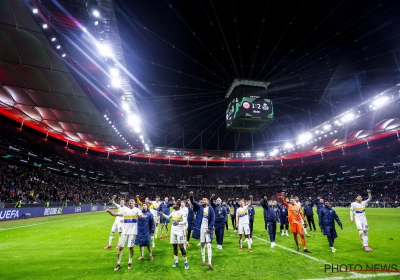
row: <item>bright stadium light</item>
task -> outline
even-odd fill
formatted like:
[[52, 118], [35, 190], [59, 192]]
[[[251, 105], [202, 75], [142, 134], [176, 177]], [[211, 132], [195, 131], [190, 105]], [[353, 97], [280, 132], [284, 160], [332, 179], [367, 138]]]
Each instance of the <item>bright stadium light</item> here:
[[326, 132], [327, 131], [331, 128], [331, 125], [327, 124], [326, 125], [325, 124], [323, 128]]
[[94, 9], [93, 14], [95, 17], [99, 17], [100, 15], [100, 14], [96, 9], [95, 11]]
[[116, 68], [112, 67], [111, 69], [110, 67], [110, 73], [111, 77], [119, 77], [119, 72], [118, 68]]
[[270, 152], [270, 156], [275, 156], [278, 152], [277, 148], [276, 150], [275, 148], [274, 150]]
[[65, 57], [66, 56], [65, 52], [63, 55], [62, 53], [62, 57]]
[[35, 14], [38, 13], [38, 9], [34, 8], [36, 9], [34, 9], [31, 11]]
[[104, 56], [111, 56], [112, 52], [112, 51], [109, 45], [102, 43], [98, 43], [97, 46], [99, 53]]
[[130, 111], [129, 104], [126, 102], [122, 102], [122, 107], [124, 110], [129, 112]]
[[112, 86], [118, 88], [122, 86], [122, 82], [121, 79], [117, 78], [113, 78], [111, 82]]
[[60, 49], [61, 47], [62, 46], [58, 45], [57, 44], [56, 49]]
[[355, 114], [349, 113], [345, 115], [341, 118], [342, 123], [345, 123], [350, 121], [354, 119], [355, 116], [353, 115]]
[[98, 21], [95, 21], [94, 24], [96, 27], [98, 25]]
[[308, 133], [305, 133], [301, 134], [298, 138], [298, 143], [300, 144], [304, 143], [308, 141], [312, 138], [312, 135], [311, 134], [307, 132]]
[[289, 143], [291, 142], [286, 142], [284, 146], [285, 149], [290, 149], [294, 147], [293, 144]]
[[45, 29], [47, 29], [48, 25], [47, 24], [43, 24], [42, 27]]
[[372, 102], [373, 108], [374, 110], [379, 108], [383, 106], [389, 101], [389, 97], [385, 96], [380, 96], [382, 97], [378, 97]]
[[50, 40], [54, 42], [56, 39], [55, 37], [54, 37]]
[[139, 126], [141, 123], [141, 121], [139, 117], [135, 114], [132, 114], [128, 116], [128, 121], [130, 125], [135, 126]]
[[257, 152], [256, 155], [258, 157], [264, 157], [265, 153], [264, 155], [264, 152]]
[[136, 126], [135, 125], [134, 130], [136, 133], [140, 133], [141, 131], [140, 126]]

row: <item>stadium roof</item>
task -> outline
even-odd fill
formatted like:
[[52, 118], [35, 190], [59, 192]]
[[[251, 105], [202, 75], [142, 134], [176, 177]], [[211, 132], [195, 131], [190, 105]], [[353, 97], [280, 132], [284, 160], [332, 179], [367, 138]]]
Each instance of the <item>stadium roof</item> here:
[[[377, 4], [370, 2], [359, 4], [352, 2], [330, 3], [310, 1], [289, 3], [280, 1], [265, 2], [232, 1], [228, 4], [218, 1], [188, 1], [184, 2], [103, 0], [95, 1], [6, 0], [0, 2], [0, 99], [1, 113], [59, 138], [88, 148], [123, 153], [135, 153], [142, 151], [145, 143], [153, 147], [151, 151], [183, 150], [200, 155], [203, 160], [214, 150], [216, 156], [242, 152], [271, 154], [289, 157], [313, 154], [359, 143], [391, 133], [397, 133], [399, 115], [397, 102], [400, 71], [399, 9], [400, 2], [392, 0]], [[238, 132], [225, 130], [226, 93], [234, 81], [256, 80], [268, 86], [268, 96], [274, 103], [275, 122], [260, 132]], [[99, 56], [90, 43], [91, 38], [101, 43], [108, 42], [113, 50], [115, 66], [121, 73], [121, 89], [110, 88], [110, 59]], [[383, 107], [375, 110], [368, 109], [375, 96], [385, 92], [390, 102]], [[132, 113], [139, 115], [143, 124], [140, 135], [127, 122], [127, 116]], [[352, 112], [354, 120], [335, 126], [334, 121], [363, 104], [367, 107]], [[300, 135], [313, 135], [303, 143], [297, 143]], [[130, 107], [130, 113], [122, 109], [125, 103]], [[286, 149], [288, 141], [294, 147]], [[329, 123], [331, 130], [323, 129]], [[100, 14], [94, 17], [95, 9]]]

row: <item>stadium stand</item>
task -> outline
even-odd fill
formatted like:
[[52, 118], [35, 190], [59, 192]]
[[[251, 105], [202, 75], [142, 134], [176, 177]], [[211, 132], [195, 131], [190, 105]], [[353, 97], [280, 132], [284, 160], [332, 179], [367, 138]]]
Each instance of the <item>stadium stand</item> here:
[[352, 153], [310, 162], [305, 159], [303, 163], [290, 165], [251, 167], [205, 167], [142, 163], [108, 159], [77, 152], [42, 138], [4, 122], [0, 122], [0, 180], [1, 186], [0, 201], [13, 204], [21, 197], [23, 204], [41, 204], [48, 200], [52, 203], [94, 203], [101, 204], [108, 203], [111, 195], [118, 192], [121, 196], [127, 195], [185, 197], [190, 190], [195, 190], [197, 196], [209, 197], [213, 192], [225, 199], [233, 197], [246, 197], [251, 194], [258, 200], [265, 195], [271, 196], [283, 190], [300, 197], [302, 201], [319, 196], [330, 200], [337, 206], [348, 206], [356, 194], [364, 191], [368, 188], [378, 195], [374, 199], [376, 206], [397, 207], [400, 170], [400, 143], [396, 141], [385, 142], [372, 148], [358, 148]]

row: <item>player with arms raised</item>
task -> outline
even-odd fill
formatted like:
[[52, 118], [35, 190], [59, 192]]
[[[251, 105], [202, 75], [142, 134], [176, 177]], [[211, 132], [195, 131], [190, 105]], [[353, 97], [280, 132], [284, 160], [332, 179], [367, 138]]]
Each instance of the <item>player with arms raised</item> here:
[[127, 245], [130, 250], [129, 254], [128, 269], [132, 269], [132, 260], [134, 252], [133, 248], [136, 237], [138, 230], [138, 217], [146, 218], [143, 215], [141, 210], [135, 207], [135, 200], [130, 198], [129, 203], [129, 208], [125, 209], [118, 213], [111, 212], [110, 209], [105, 210], [111, 215], [114, 216], [119, 216], [123, 217], [123, 221], [124, 221], [122, 233], [120, 240], [119, 246], [119, 250], [117, 256], [117, 264], [114, 269], [115, 271], [120, 269], [120, 264], [122, 256], [123, 248]]
[[285, 192], [281, 192], [281, 201], [283, 205], [285, 205], [288, 210], [288, 220], [290, 224], [290, 229], [293, 234], [295, 242], [297, 246], [297, 250], [298, 252], [300, 248], [298, 242], [298, 235], [300, 235], [301, 241], [303, 245], [303, 251], [307, 253], [311, 253], [306, 247], [306, 241], [304, 237], [304, 230], [303, 225], [304, 217], [302, 217], [301, 209], [300, 205], [297, 204], [294, 198], [290, 197], [290, 203], [285, 202]]
[[170, 215], [166, 215], [160, 211], [160, 213], [164, 218], [168, 219], [172, 217], [172, 225], [170, 238], [170, 242], [173, 246], [174, 256], [174, 263], [171, 267], [176, 268], [178, 265], [178, 244], [184, 261], [185, 269], [189, 269], [189, 266], [187, 258], [187, 252], [184, 246], [185, 240], [184, 232], [187, 225], [187, 214], [185, 210], [181, 208], [181, 203], [178, 199], [173, 206], [174, 211]]
[[[368, 188], [367, 193], [368, 191], [368, 199], [364, 201], [362, 201], [362, 197], [359, 193], [356, 198], [356, 201], [351, 203], [350, 212], [350, 217], [351, 223], [354, 223], [354, 220], [355, 220], [357, 228], [358, 228], [360, 238], [366, 252], [369, 252], [373, 250], [368, 246], [368, 225], [365, 213], [365, 209], [369, 201], [371, 201], [372, 197], [371, 192]], [[354, 215], [354, 219], [353, 218]]]
[[[119, 237], [120, 239], [123, 227], [123, 218], [119, 216], [116, 216], [114, 223], [112, 226], [111, 231], [109, 238], [109, 242], [107, 246], [103, 249], [109, 249], [113, 246], [111, 246], [115, 232], [117, 232], [119, 233]], [[125, 205], [125, 201], [122, 197], [120, 200], [120, 204], [116, 204], [115, 201], [116, 196], [115, 194], [112, 198], [112, 203], [116, 208], [117, 206], [117, 213], [122, 212], [120, 211], [128, 209]], [[116, 247], [117, 248], [119, 248], [119, 240]]]

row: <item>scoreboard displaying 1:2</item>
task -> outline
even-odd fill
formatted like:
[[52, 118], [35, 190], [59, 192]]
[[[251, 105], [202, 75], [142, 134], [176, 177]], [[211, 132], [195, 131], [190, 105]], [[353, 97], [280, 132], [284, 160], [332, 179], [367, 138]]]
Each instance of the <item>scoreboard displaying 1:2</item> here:
[[255, 95], [250, 95], [246, 96], [236, 97], [232, 98], [228, 105], [226, 112], [226, 128], [230, 127], [235, 120], [242, 117], [248, 118], [252, 118], [273, 119], [273, 105], [271, 100]]

